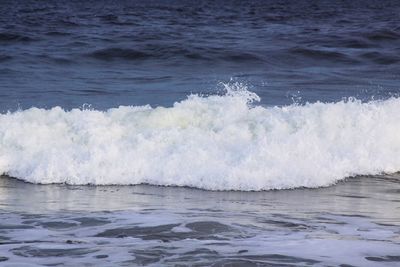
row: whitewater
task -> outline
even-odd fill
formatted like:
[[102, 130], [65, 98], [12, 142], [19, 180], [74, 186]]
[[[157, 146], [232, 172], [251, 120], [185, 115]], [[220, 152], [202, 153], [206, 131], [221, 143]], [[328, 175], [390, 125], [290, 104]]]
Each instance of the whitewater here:
[[89, 109], [73, 109], [68, 111], [58, 107], [47, 109], [32, 108], [0, 115], [0, 173], [32, 183], [48, 184], [52, 183], [108, 185], [126, 185], [147, 184], [169, 186], [185, 186], [211, 190], [240, 190], [247, 191], [307, 187], [311, 188], [329, 186], [346, 177], [384, 173], [392, 173], [400, 170], [400, 99], [393, 97], [389, 99], [365, 102], [353, 98], [333, 103], [313, 103], [268, 107], [257, 105], [259, 98], [256, 94], [247, 90], [246, 86], [237, 83], [225, 85], [226, 94], [205, 96], [191, 95], [171, 107], [131, 106], [122, 106], [104, 111]]

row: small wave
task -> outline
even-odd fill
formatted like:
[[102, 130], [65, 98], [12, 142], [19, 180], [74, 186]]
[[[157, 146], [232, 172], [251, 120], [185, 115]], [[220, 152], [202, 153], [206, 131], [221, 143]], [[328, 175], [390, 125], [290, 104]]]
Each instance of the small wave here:
[[66, 65], [70, 64], [74, 62], [73, 60], [65, 57], [57, 57], [47, 54], [43, 54], [39, 55], [35, 55], [35, 59], [36, 58], [39, 60], [43, 60], [48, 62], [57, 64], [62, 65]]
[[305, 48], [297, 47], [289, 50], [290, 53], [301, 56], [311, 59], [318, 60], [324, 60], [332, 62], [349, 63], [356, 63], [357, 61], [353, 59], [346, 55], [346, 54], [334, 51], [328, 51]]
[[117, 48], [106, 48], [108, 49], [104, 49], [98, 50], [89, 54], [89, 56], [90, 56], [97, 59], [106, 60], [114, 59], [118, 58], [120, 59], [135, 60], [139, 60], [146, 59], [152, 57], [151, 55], [141, 51], [133, 50], [135, 49]]
[[109, 48], [97, 50], [88, 54], [90, 57], [101, 60], [110, 60], [114, 59], [131, 60], [163, 59], [182, 58], [199, 61], [207, 61], [218, 60], [232, 62], [253, 62], [262, 61], [262, 59], [251, 53], [236, 51], [228, 51], [216, 49], [192, 48], [185, 48], [177, 46], [170, 46], [168, 47], [156, 45], [150, 45], [139, 49], [121, 48]]
[[86, 95], [90, 96], [97, 95], [111, 95], [115, 94], [115, 92], [109, 91], [98, 89], [81, 89], [79, 90], [72, 90], [72, 91], [77, 93], [81, 95]]
[[338, 43], [337, 45], [342, 47], [349, 48], [359, 48], [357, 49], [369, 48], [373, 47], [371, 44], [363, 40], [359, 39], [347, 39], [343, 40], [340, 40], [336, 42]]
[[104, 22], [110, 24], [114, 25], [127, 26], [137, 25], [137, 24], [131, 21], [122, 20], [116, 15], [112, 14], [108, 14], [106, 15], [102, 15], [98, 16], [99, 19]]
[[226, 85], [226, 94], [203, 97], [191, 94], [186, 100], [174, 104], [172, 108], [143, 106], [122, 106], [105, 111], [82, 109], [67, 111], [57, 107], [48, 110], [36, 108], [0, 115], [0, 172], [33, 183], [94, 184], [98, 185], [119, 184], [127, 185], [140, 184], [187, 186], [212, 190], [258, 190], [329, 186], [348, 176], [396, 172], [400, 170], [400, 98], [364, 103], [357, 100], [276, 107], [264, 107], [256, 104], [260, 99], [256, 94], [248, 91], [240, 84]]
[[366, 52], [368, 53], [363, 53], [361, 56], [366, 59], [368, 59], [375, 63], [385, 65], [394, 64], [400, 61], [400, 58], [396, 55], [387, 55], [382, 53], [376, 52]]
[[77, 27], [81, 25], [76, 21], [74, 21], [70, 19], [60, 19], [57, 23], [64, 26], [65, 27]]
[[0, 33], [0, 42], [26, 42], [33, 41], [33, 39], [27, 36], [20, 35], [18, 34], [3, 32], [4, 33]]
[[225, 54], [221, 56], [222, 59], [226, 61], [239, 62], [257, 62], [257, 61], [261, 62], [262, 60], [261, 58], [251, 53], [239, 52], [230, 52], [226, 53], [223, 53]]
[[372, 41], [388, 41], [399, 40], [400, 38], [400, 34], [394, 31], [388, 30], [379, 30], [371, 32], [365, 34], [364, 36], [368, 39]]
[[41, 7], [39, 8], [23, 8], [18, 10], [18, 12], [25, 13], [39, 13], [47, 11], [49, 9], [46, 7]]
[[59, 31], [51, 31], [44, 33], [49, 36], [66, 36], [71, 35], [71, 33]]
[[0, 62], [4, 62], [12, 59], [12, 56], [0, 54]]
[[111, 14], [106, 14], [108, 15], [103, 15], [97, 16], [102, 20], [108, 22], [113, 22], [118, 21], [119, 17], [117, 15]]

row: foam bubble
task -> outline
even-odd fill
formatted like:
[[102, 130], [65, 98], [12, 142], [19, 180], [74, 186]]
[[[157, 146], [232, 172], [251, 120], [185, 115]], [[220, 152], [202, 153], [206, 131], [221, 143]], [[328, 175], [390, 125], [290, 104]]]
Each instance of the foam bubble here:
[[260, 100], [258, 96], [239, 84], [227, 85], [227, 94], [220, 96], [216, 95], [204, 97], [193, 95], [169, 108], [144, 106], [122, 106], [105, 111], [73, 109], [69, 112], [57, 107], [48, 110], [35, 108], [0, 115], [0, 172], [32, 183], [105, 184], [141, 184], [188, 186], [213, 190], [257, 190], [328, 186], [348, 176], [400, 171], [400, 99], [394, 98], [383, 101], [373, 101], [366, 103], [356, 100], [351, 100], [334, 103], [318, 103], [277, 107], [262, 107], [249, 103]]

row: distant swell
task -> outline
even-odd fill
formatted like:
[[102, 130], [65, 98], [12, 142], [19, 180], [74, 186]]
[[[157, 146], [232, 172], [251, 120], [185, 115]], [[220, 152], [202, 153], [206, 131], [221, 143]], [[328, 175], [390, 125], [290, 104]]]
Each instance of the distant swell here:
[[128, 185], [145, 183], [157, 185], [187, 186], [213, 190], [261, 190], [328, 186], [348, 176], [396, 172], [400, 170], [400, 98], [364, 103], [354, 99], [335, 103], [319, 103], [278, 107], [262, 107], [255, 104], [260, 98], [239, 84], [226, 85], [226, 95], [202, 97], [193, 95], [169, 108], [144, 106], [123, 106], [105, 111], [76, 109], [69, 111], [56, 107], [49, 110], [36, 108], [0, 115], [0, 172], [29, 182], [42, 183], [95, 184], [99, 185], [116, 184]]

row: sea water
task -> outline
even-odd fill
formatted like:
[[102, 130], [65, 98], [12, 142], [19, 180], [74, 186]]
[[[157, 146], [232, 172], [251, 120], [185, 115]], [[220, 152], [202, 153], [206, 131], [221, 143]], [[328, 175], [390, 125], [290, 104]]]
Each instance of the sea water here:
[[0, 192], [0, 266], [188, 266], [397, 266], [400, 261], [400, 156], [400, 86], [400, 38], [399, 3], [395, 1], [312, 2], [308, 1], [168, 1], [11, 1], [5, 0], [0, 3]]

